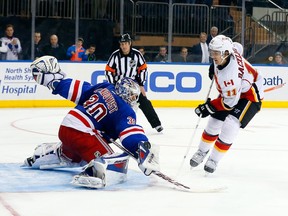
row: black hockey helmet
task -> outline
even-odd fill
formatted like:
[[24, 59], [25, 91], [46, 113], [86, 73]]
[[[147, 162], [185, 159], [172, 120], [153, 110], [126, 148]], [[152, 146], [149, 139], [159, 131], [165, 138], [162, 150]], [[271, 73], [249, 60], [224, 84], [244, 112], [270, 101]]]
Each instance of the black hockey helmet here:
[[124, 42], [131, 42], [131, 38], [129, 34], [127, 33], [124, 34], [120, 36], [122, 37], [119, 39], [119, 43]]

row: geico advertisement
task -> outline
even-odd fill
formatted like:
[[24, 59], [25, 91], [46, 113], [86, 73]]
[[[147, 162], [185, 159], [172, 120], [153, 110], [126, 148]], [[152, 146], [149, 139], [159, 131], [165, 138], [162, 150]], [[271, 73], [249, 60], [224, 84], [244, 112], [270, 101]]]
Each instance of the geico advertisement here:
[[[208, 65], [184, 64], [156, 64], [152, 63], [148, 64], [149, 74], [145, 86], [148, 97], [152, 100], [171, 100], [175, 101], [180, 100], [203, 100], [206, 98], [211, 82], [208, 76]], [[30, 68], [31, 62], [0, 62], [0, 100], [38, 100], [61, 99], [61, 97], [53, 95], [47, 88], [39, 85], [34, 81]], [[287, 87], [286, 83], [288, 79], [287, 67], [256, 65], [255, 67], [261, 72], [264, 79], [265, 99], [271, 101], [288, 101]], [[94, 84], [104, 81], [105, 77], [104, 73], [105, 63], [82, 63], [60, 62], [60, 67], [69, 77], [90, 82]], [[212, 89], [211, 97], [214, 97], [218, 94], [215, 89], [215, 83]]]

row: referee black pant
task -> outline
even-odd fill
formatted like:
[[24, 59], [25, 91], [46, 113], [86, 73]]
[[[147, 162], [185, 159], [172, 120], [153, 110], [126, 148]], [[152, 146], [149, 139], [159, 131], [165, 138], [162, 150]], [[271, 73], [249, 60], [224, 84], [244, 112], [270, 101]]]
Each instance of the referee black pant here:
[[141, 109], [148, 121], [152, 127], [153, 128], [154, 128], [161, 125], [161, 123], [158, 116], [153, 107], [152, 104], [148, 98], [141, 93], [140, 92], [138, 103], [139, 101], [139, 108]]

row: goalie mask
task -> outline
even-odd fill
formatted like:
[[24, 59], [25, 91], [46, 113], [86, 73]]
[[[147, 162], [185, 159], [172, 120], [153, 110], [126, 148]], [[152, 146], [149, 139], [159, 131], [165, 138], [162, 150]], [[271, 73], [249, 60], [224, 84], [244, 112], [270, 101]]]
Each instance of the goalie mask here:
[[215, 37], [214, 37], [209, 44], [209, 49], [210, 57], [213, 58], [213, 59], [217, 65], [221, 65], [225, 59], [233, 53], [233, 43], [231, 39], [230, 38], [223, 35], [219, 35]]
[[132, 79], [127, 77], [124, 77], [117, 82], [115, 86], [116, 94], [118, 95], [127, 103], [132, 107], [136, 105], [140, 92], [140, 88], [138, 84]]

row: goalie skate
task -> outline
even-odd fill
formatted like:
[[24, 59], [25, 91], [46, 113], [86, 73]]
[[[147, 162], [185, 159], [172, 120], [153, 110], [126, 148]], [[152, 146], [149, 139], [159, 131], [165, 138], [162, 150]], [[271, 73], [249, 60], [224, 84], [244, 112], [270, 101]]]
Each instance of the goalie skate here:
[[98, 159], [90, 161], [90, 162], [86, 167], [85, 165], [84, 171], [79, 174], [74, 176], [72, 182], [71, 182], [73, 185], [86, 187], [91, 188], [101, 188], [105, 187], [106, 183], [105, 174], [107, 165], [104, 160]]
[[98, 178], [89, 176], [89, 175], [83, 172], [78, 175], [74, 176], [72, 182], [70, 183], [76, 186], [86, 187], [91, 188], [104, 188], [106, 184], [105, 181], [105, 176], [104, 174], [103, 179]]
[[116, 153], [106, 156], [101, 157], [91, 161], [86, 167], [85, 165], [84, 171], [77, 175], [73, 177], [72, 184], [78, 186], [90, 188], [103, 188], [106, 186], [117, 184], [126, 181], [128, 168], [129, 157], [126, 153], [121, 154]]

